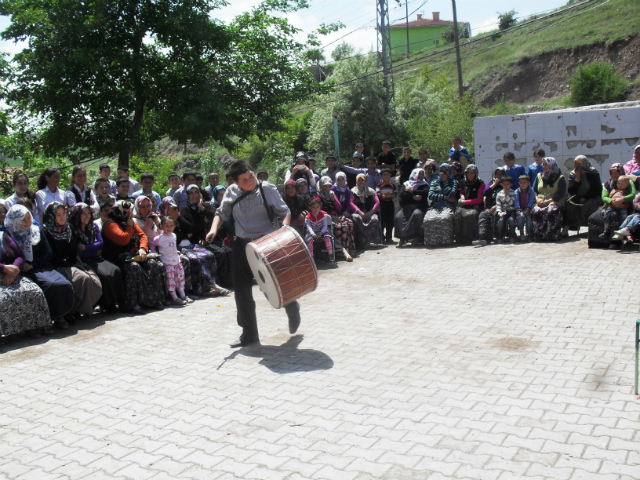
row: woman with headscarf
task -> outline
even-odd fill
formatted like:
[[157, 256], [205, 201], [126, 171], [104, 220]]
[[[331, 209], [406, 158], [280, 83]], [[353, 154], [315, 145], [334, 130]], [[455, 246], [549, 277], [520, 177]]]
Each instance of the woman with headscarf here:
[[310, 188], [314, 188], [316, 184], [313, 173], [309, 167], [309, 161], [305, 152], [298, 152], [290, 168], [285, 172], [285, 182], [291, 179], [292, 180], [296, 181], [301, 178], [305, 179]]
[[217, 267], [215, 255], [210, 251], [198, 245], [191, 241], [192, 234], [186, 233], [182, 228], [182, 224], [184, 220], [179, 211], [175, 202], [172, 197], [165, 197], [161, 203], [159, 211], [162, 216], [169, 216], [174, 219], [175, 223], [174, 233], [176, 236], [177, 246], [180, 252], [181, 261], [184, 256], [188, 262], [187, 267], [190, 273], [191, 289], [193, 293], [188, 294], [190, 298], [205, 294], [216, 294], [228, 295], [229, 291], [217, 285], [216, 274], [217, 276]]
[[[620, 244], [617, 238], [612, 242], [609, 238], [604, 239], [598, 238], [604, 231], [605, 220], [604, 219], [604, 212], [602, 208], [598, 208], [595, 212], [590, 215], [588, 219], [588, 248], [601, 248], [614, 247]], [[616, 163], [609, 167], [609, 172], [610, 178], [604, 185], [602, 192], [602, 200], [608, 199], [611, 191], [617, 188], [617, 182], [619, 177], [626, 174], [624, 168], [620, 163]], [[609, 228], [611, 232], [618, 230], [623, 220], [619, 216], [615, 211], [611, 216]], [[630, 182], [630, 187], [635, 194], [634, 182]]]
[[458, 183], [459, 190], [458, 195], [460, 195], [464, 191], [465, 175], [465, 171], [462, 166], [462, 164], [458, 161], [450, 161], [451, 169], [451, 175]]
[[566, 191], [566, 181], [561, 173], [556, 160], [551, 157], [545, 157], [542, 161], [543, 172], [537, 175], [533, 188], [536, 195], [535, 205], [531, 213], [533, 235], [535, 240], [551, 240], [556, 241], [560, 240], [562, 231], [563, 211], [563, 207]]
[[290, 226], [293, 228], [304, 238], [305, 232], [305, 218], [307, 213], [307, 206], [303, 197], [296, 193], [296, 181], [292, 180], [287, 180], [284, 186], [284, 190], [282, 197], [291, 213], [291, 221]]
[[213, 189], [212, 194], [212, 200], [211, 205], [217, 209], [220, 205], [225, 192], [226, 192], [226, 187], [222, 185], [218, 185]]
[[505, 173], [504, 167], [498, 167], [494, 169], [493, 179], [490, 185], [486, 185], [483, 192], [484, 202], [484, 209], [478, 214], [478, 239], [471, 243], [476, 246], [485, 246], [493, 240], [496, 225], [497, 217], [496, 197], [502, 191], [501, 180]]
[[411, 173], [409, 179], [401, 185], [399, 192], [399, 198], [400, 208], [395, 217], [394, 232], [396, 237], [399, 238], [398, 248], [402, 248], [408, 241], [418, 240], [422, 240], [423, 234], [422, 224], [425, 214], [428, 209], [428, 203], [429, 183], [424, 180], [425, 171], [421, 168], [415, 168]]
[[[25, 260], [21, 267], [21, 271], [41, 288], [44, 294], [48, 308], [50, 319], [55, 320], [57, 326], [67, 329], [64, 316], [73, 310], [74, 304], [74, 292], [71, 283], [62, 275], [53, 268], [50, 262], [53, 254], [42, 228], [34, 225], [32, 215], [26, 207], [17, 204], [11, 207], [4, 221], [7, 232], [24, 255]], [[51, 321], [46, 324], [50, 325]]]
[[104, 244], [100, 230], [92, 221], [92, 210], [87, 204], [80, 202], [69, 208], [68, 220], [78, 249], [78, 255], [82, 262], [90, 267], [100, 280], [102, 287], [102, 295], [98, 303], [103, 313], [113, 310], [124, 302], [124, 294], [122, 272], [118, 266], [101, 258], [101, 254]]
[[454, 237], [454, 222], [456, 206], [460, 195], [458, 181], [453, 178], [452, 169], [450, 165], [443, 163], [440, 167], [440, 171], [439, 179], [432, 182], [428, 194], [429, 204], [429, 208], [423, 222], [424, 238], [425, 245], [429, 246], [448, 245], [453, 243]]
[[640, 145], [636, 145], [634, 149], [634, 155], [632, 159], [624, 165], [624, 169], [625, 173], [629, 174], [633, 174], [639, 177], [640, 173]]
[[[356, 186], [352, 188], [353, 202], [358, 211], [352, 215], [352, 219], [356, 228], [356, 243], [358, 248], [364, 248], [367, 244], [380, 242], [380, 225], [377, 213], [379, 208], [380, 201], [374, 189], [367, 186], [367, 176], [361, 173], [356, 176]], [[360, 247], [357, 243], [360, 238], [361, 243]]]
[[425, 181], [430, 185], [433, 181], [438, 179], [439, 168], [438, 164], [435, 160], [431, 159], [427, 159], [424, 163], [421, 168], [425, 171]]
[[309, 188], [307, 180], [303, 178], [299, 178], [301, 179], [296, 180], [296, 190], [298, 194], [302, 196], [305, 202], [305, 205], [308, 205], [311, 198], [311, 194]]
[[[65, 206], [54, 200], [46, 207], [43, 216], [43, 230], [53, 253], [51, 262], [58, 272], [65, 276], [73, 285], [74, 295], [74, 313], [89, 316], [93, 314], [93, 310], [102, 294], [102, 285], [97, 275], [86, 265], [77, 260], [78, 248], [70, 226], [67, 220], [67, 212]], [[76, 316], [67, 315], [66, 321], [72, 323], [76, 320]]]
[[585, 155], [579, 155], [574, 160], [574, 168], [569, 175], [568, 192], [569, 197], [565, 203], [563, 219], [563, 235], [567, 235], [569, 229], [575, 229], [579, 232], [580, 226], [587, 226], [589, 216], [595, 212], [602, 204], [602, 185], [599, 172], [593, 167]]
[[[129, 312], [140, 313], [144, 307], [164, 310], [163, 301], [165, 294], [163, 282], [163, 265], [159, 262], [149, 262], [147, 256], [149, 249], [149, 243], [145, 234], [135, 222], [132, 216], [133, 212], [133, 204], [127, 201], [119, 200], [112, 207], [107, 219], [103, 224], [102, 233], [104, 244], [102, 252], [103, 258], [119, 266], [123, 274], [125, 294], [124, 304], [119, 306]], [[139, 259], [133, 261], [133, 257]]]
[[[5, 222], [13, 223], [15, 216], [8, 220], [8, 216], [1, 219], [0, 240], [0, 308], [0, 337], [26, 332], [30, 337], [39, 338], [41, 329], [48, 329], [51, 324], [51, 319], [45, 296], [37, 284], [22, 275], [25, 262], [25, 255], [4, 226]], [[37, 227], [30, 225], [29, 231], [36, 231]], [[24, 222], [24, 217], [18, 217], [17, 221]], [[30, 222], [30, 218], [25, 223], [25, 227]]]
[[351, 262], [356, 252], [355, 245], [353, 220], [337, 213], [345, 210], [337, 198], [334, 191], [331, 189], [332, 185], [331, 179], [327, 176], [323, 176], [320, 180], [317, 195], [322, 204], [322, 210], [329, 214], [332, 220], [336, 251], [341, 251], [345, 257], [346, 261]]
[[478, 222], [479, 214], [483, 207], [485, 184], [479, 177], [478, 167], [474, 164], [469, 164], [465, 170], [465, 180], [463, 185], [462, 194], [459, 199], [455, 217], [455, 229], [456, 241], [463, 245], [469, 245], [478, 238]]
[[[232, 266], [231, 249], [223, 244], [221, 241], [216, 239], [213, 243], [205, 243], [206, 236], [209, 231], [214, 214], [214, 210], [203, 205], [202, 199], [197, 185], [193, 184], [187, 188], [187, 204], [180, 210], [180, 222], [181, 230], [187, 234], [191, 234], [190, 242], [194, 244], [203, 243], [202, 247], [214, 253], [217, 267], [216, 278], [221, 286], [230, 289], [232, 285], [231, 264]], [[210, 292], [214, 294], [223, 292], [217, 290]]]

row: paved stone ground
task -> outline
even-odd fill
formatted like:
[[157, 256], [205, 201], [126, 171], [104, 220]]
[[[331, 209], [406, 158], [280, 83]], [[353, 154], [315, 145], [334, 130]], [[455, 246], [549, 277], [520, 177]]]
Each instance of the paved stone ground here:
[[14, 479], [261, 479], [393, 480], [482, 479], [640, 479], [640, 402], [633, 394], [634, 322], [639, 313], [634, 286], [639, 255], [587, 250], [585, 240], [574, 238], [562, 244], [505, 245], [482, 248], [369, 250], [352, 264], [321, 272], [320, 289], [302, 300], [303, 322], [299, 336], [288, 336], [285, 313], [272, 309], [262, 297], [258, 299], [262, 345], [233, 351], [226, 344], [238, 334], [233, 299], [202, 299], [192, 306], [135, 317], [98, 317], [80, 326], [80, 332], [41, 340], [7, 340], [0, 351], [0, 477]]

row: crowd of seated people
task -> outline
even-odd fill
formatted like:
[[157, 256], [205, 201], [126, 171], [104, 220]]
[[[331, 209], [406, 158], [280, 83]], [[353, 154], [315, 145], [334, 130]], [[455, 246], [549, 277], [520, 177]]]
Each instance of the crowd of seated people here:
[[[214, 242], [206, 243], [206, 235], [226, 190], [218, 173], [209, 173], [205, 187], [203, 175], [189, 170], [168, 175], [170, 187], [164, 194], [154, 191], [155, 177], [150, 173], [142, 174], [139, 183], [130, 177], [128, 167], [119, 165], [115, 181], [108, 164], [101, 164], [99, 177], [89, 187], [85, 168], [74, 166], [68, 190], [60, 189], [61, 171], [54, 167], [46, 168], [37, 180], [38, 191], [30, 191], [28, 176], [18, 171], [12, 179], [14, 193], [0, 203], [0, 337], [22, 333], [36, 337], [64, 328], [97, 312], [126, 312], [135, 314], [172, 305], [185, 307], [202, 296], [228, 296], [232, 285], [232, 260], [227, 236], [233, 236], [233, 225], [226, 221]], [[440, 164], [429, 158], [426, 148], [415, 159], [407, 146], [398, 159], [386, 140], [378, 156], [364, 158], [362, 144], [357, 144], [350, 166], [341, 164], [335, 156], [326, 156], [324, 169], [316, 173], [316, 160], [299, 151], [287, 172], [281, 194], [291, 214], [291, 226], [299, 232], [316, 260], [334, 263], [336, 258], [351, 261], [370, 244], [396, 244], [398, 248], [420, 244], [430, 247], [456, 244], [482, 246], [505, 242], [558, 241], [570, 231], [588, 227], [588, 247], [625, 248], [640, 238], [640, 144], [635, 149], [633, 159], [624, 165], [617, 163], [610, 166], [605, 184], [586, 156], [578, 155], [567, 178], [562, 173], [556, 160], [539, 148], [532, 153], [534, 161], [528, 169], [516, 164], [512, 152], [504, 153], [504, 166], [494, 169], [491, 180], [485, 183], [459, 138], [454, 138], [448, 161]], [[268, 181], [267, 171], [257, 171], [259, 181]]]

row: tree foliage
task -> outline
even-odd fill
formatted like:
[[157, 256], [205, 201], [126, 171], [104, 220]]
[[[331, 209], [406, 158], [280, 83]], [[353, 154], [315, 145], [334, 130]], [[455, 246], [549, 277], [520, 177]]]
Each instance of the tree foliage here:
[[334, 61], [339, 61], [345, 58], [353, 55], [355, 51], [354, 47], [349, 44], [345, 42], [340, 43], [333, 51], [331, 55]]
[[377, 74], [376, 60], [374, 55], [358, 55], [339, 62], [336, 66], [329, 82], [331, 88], [329, 92], [318, 99], [319, 105], [312, 116], [309, 134], [309, 148], [323, 156], [334, 152], [333, 115], [337, 115], [339, 127], [340, 151], [347, 152], [352, 148], [354, 143], [361, 141], [365, 144], [365, 151], [371, 151], [372, 146], [378, 147], [385, 138], [394, 134], [393, 113], [385, 114], [385, 91]]
[[605, 62], [594, 62], [588, 65], [580, 65], [570, 81], [571, 92], [570, 101], [573, 106], [583, 106], [621, 101], [625, 99], [628, 86], [628, 82], [619, 74], [611, 63]]
[[298, 32], [280, 12], [289, 12], [306, 6], [306, 0], [268, 0], [226, 25], [211, 18], [212, 11], [225, 4], [222, 0], [133, 0], [84, 2], [80, 0], [0, 0], [0, 14], [11, 16], [12, 24], [2, 33], [5, 40], [27, 41], [27, 47], [13, 58], [15, 69], [10, 76], [11, 87], [6, 100], [25, 121], [36, 119], [41, 130], [37, 139], [46, 155], [64, 155], [73, 161], [117, 155], [123, 163], [150, 143], [163, 137], [201, 145], [213, 139], [230, 146], [234, 136], [242, 138], [276, 128], [286, 115], [286, 105], [304, 98], [317, 89], [306, 67], [307, 46], [293, 39]]
[[502, 31], [510, 28], [515, 25], [516, 25], [517, 21], [516, 17], [517, 13], [515, 10], [512, 10], [507, 12], [502, 13], [498, 12], [499, 26], [499, 30]]

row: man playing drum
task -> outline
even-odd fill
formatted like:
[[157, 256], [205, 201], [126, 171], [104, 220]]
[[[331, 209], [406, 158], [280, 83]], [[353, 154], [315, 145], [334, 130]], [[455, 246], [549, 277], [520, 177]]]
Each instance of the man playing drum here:
[[[248, 345], [259, 341], [255, 303], [253, 299], [252, 288], [253, 275], [246, 254], [246, 247], [248, 243], [278, 229], [277, 221], [270, 221], [267, 208], [271, 208], [276, 216], [283, 218], [283, 225], [290, 225], [290, 211], [274, 185], [267, 183], [262, 183], [262, 193], [258, 187], [257, 180], [247, 161], [239, 160], [232, 164], [228, 171], [235, 183], [229, 186], [216, 213], [211, 229], [206, 238], [206, 242], [212, 242], [215, 238], [219, 226], [233, 216], [236, 237], [232, 247], [232, 275], [237, 311], [237, 323], [243, 330], [240, 338], [231, 344], [232, 348]], [[296, 300], [284, 306], [288, 317], [290, 334], [296, 333], [301, 320], [299, 304]], [[263, 194], [266, 199], [268, 205], [264, 205]]]

